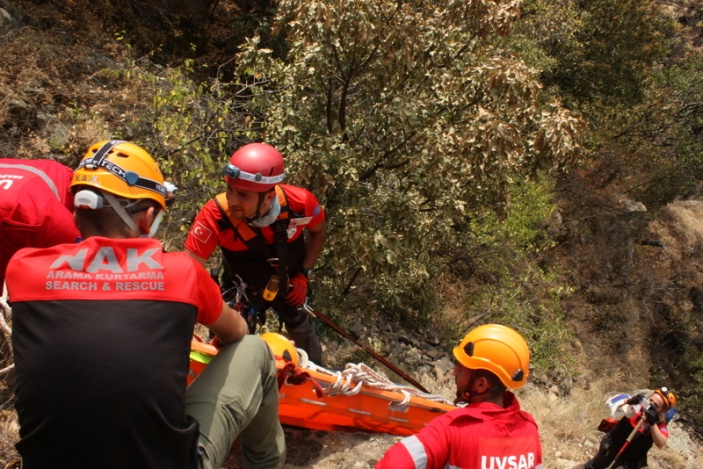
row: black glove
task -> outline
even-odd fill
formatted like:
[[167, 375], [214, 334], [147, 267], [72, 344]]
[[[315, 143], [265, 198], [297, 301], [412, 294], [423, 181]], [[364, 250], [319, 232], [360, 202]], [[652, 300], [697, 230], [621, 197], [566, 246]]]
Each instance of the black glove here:
[[646, 422], [650, 425], [655, 425], [659, 420], [659, 415], [657, 410], [655, 406], [651, 406], [644, 410]]
[[631, 405], [636, 405], [638, 404], [645, 399], [645, 395], [641, 393], [636, 395], [629, 398], [626, 402], [626, 404]]

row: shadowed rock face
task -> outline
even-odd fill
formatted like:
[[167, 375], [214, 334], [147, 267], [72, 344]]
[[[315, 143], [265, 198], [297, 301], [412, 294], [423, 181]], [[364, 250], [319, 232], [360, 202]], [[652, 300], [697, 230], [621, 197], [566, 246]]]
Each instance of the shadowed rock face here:
[[19, 27], [22, 23], [23, 18], [21, 12], [10, 2], [6, 0], [0, 0], [0, 35], [4, 35], [14, 28]]

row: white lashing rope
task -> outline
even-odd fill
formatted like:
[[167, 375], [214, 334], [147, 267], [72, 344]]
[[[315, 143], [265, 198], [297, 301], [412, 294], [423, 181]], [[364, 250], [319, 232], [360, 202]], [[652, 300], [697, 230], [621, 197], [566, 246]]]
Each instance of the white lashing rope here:
[[412, 396], [419, 397], [424, 399], [451, 405], [453, 404], [441, 396], [436, 394], [430, 394], [422, 392], [413, 387], [398, 384], [393, 382], [382, 373], [376, 371], [363, 363], [356, 364], [348, 363], [343, 371], [332, 371], [316, 365], [309, 363], [309, 367], [319, 371], [336, 377], [336, 381], [325, 391], [330, 395], [342, 394], [346, 396], [350, 396], [358, 394], [361, 390], [363, 385], [378, 389], [400, 393], [403, 395], [403, 400], [395, 405], [402, 407], [406, 407], [410, 402]]
[[[5, 333], [9, 342], [12, 332], [7, 322], [7, 320], [11, 319], [12, 311], [10, 306], [7, 300], [7, 289], [5, 284], [3, 284], [2, 295], [0, 298], [0, 309], [2, 310], [2, 314], [0, 314], [0, 327]], [[13, 363], [5, 368], [0, 369], [0, 376], [15, 368]]]
[[2, 297], [0, 297], [0, 309], [2, 309], [2, 313], [0, 316], [0, 326], [9, 337], [11, 334], [11, 329], [8, 325], [6, 320], [11, 318], [11, 308], [8, 302], [7, 297], [7, 289], [6, 284], [3, 284]]

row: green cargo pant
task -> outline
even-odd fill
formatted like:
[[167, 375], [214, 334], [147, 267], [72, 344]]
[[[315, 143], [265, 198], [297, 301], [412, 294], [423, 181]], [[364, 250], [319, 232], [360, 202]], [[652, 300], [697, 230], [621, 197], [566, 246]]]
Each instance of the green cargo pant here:
[[240, 436], [243, 468], [271, 468], [282, 467], [285, 456], [285, 445], [284, 434], [278, 419], [278, 392], [275, 362], [268, 346], [259, 336], [248, 335], [238, 342], [224, 346], [186, 391], [186, 413], [199, 422], [200, 434], [199, 441], [200, 469], [219, 469], [225, 460], [235, 439]]

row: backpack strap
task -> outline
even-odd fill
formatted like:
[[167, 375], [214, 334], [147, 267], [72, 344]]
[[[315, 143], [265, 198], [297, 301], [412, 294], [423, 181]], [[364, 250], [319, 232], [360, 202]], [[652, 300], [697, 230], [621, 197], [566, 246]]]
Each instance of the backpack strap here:
[[226, 197], [226, 193], [220, 193], [215, 198], [215, 203], [222, 215], [222, 219], [226, 227], [231, 228], [234, 232], [236, 237], [240, 239], [250, 247], [249, 242], [259, 235], [242, 219], [235, 219], [229, 214], [228, 205]]

